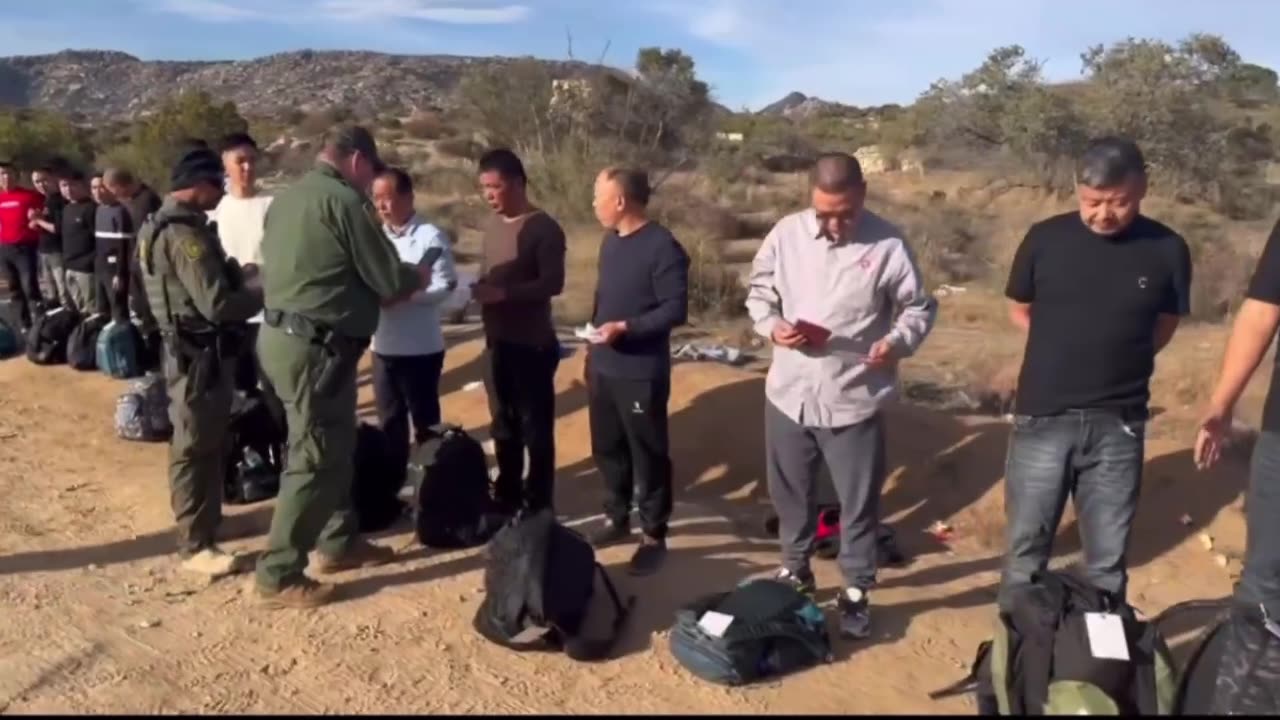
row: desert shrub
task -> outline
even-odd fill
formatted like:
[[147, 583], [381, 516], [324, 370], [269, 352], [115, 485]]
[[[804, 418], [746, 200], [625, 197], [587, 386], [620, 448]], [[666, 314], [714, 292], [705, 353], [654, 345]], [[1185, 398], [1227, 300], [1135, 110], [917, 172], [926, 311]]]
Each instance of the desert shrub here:
[[220, 138], [233, 132], [246, 132], [249, 124], [238, 112], [234, 103], [229, 101], [218, 103], [207, 93], [199, 90], [183, 93], [165, 102], [154, 112], [135, 125], [129, 143], [112, 148], [99, 161], [99, 165], [110, 165], [126, 168], [159, 191], [167, 188], [171, 169], [189, 140], [200, 138], [214, 148]]
[[409, 120], [404, 123], [404, 128], [409, 137], [422, 140], [434, 140], [443, 138], [449, 133], [450, 129], [443, 121], [439, 114], [425, 112], [414, 114]]
[[470, 137], [464, 136], [456, 136], [440, 140], [436, 145], [437, 151], [443, 155], [455, 158], [469, 160], [477, 160], [484, 151], [484, 148]]
[[734, 317], [745, 314], [746, 287], [744, 282], [731, 268], [726, 266], [720, 242], [695, 235], [692, 240], [686, 240], [684, 244], [690, 259], [688, 285], [690, 314], [705, 317]]
[[477, 181], [473, 171], [453, 166], [439, 166], [423, 165], [414, 167], [413, 172], [416, 189], [421, 193], [439, 196], [468, 196], [478, 194]]

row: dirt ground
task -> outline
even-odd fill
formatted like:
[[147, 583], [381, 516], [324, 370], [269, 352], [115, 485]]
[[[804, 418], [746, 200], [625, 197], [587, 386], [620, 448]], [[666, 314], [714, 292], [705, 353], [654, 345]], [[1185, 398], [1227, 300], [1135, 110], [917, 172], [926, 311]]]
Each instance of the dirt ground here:
[[[838, 642], [835, 663], [752, 689], [728, 690], [695, 680], [670, 657], [665, 633], [679, 604], [775, 566], [775, 546], [760, 529], [766, 510], [762, 440], [763, 378], [759, 373], [711, 364], [680, 364], [673, 375], [671, 431], [677, 479], [677, 511], [668, 563], [659, 575], [637, 582], [622, 572], [630, 548], [614, 547], [600, 556], [623, 592], [638, 595], [636, 611], [614, 660], [582, 666], [561, 655], [516, 654], [483, 641], [469, 626], [482, 587], [480, 552], [423, 552], [403, 527], [379, 540], [402, 550], [399, 563], [342, 577], [345, 600], [311, 612], [264, 611], [250, 604], [241, 579], [205, 585], [176, 571], [162, 446], [125, 443], [112, 435], [112, 409], [122, 384], [99, 374], [33, 366], [20, 357], [0, 363], [0, 709], [9, 713], [673, 713], [972, 713], [966, 697], [933, 703], [925, 693], [965, 675], [977, 643], [988, 635], [1000, 558], [1001, 482], [1008, 425], [995, 418], [964, 418], [907, 404], [890, 410], [891, 477], [883, 505], [913, 563], [885, 571], [873, 598], [874, 638], [862, 643]], [[1169, 410], [1153, 420], [1144, 495], [1132, 546], [1132, 601], [1149, 614], [1189, 597], [1219, 597], [1230, 591], [1230, 575], [1200, 543], [1201, 531], [1213, 535], [1216, 551], [1238, 558], [1244, 541], [1240, 494], [1245, 475], [1239, 455], [1211, 474], [1194, 472], [1183, 426], [1192, 403], [1178, 401], [1179, 378], [1162, 377], [1156, 402]], [[595, 521], [603, 492], [590, 460], [580, 352], [564, 361], [558, 375], [558, 507], [570, 524]], [[454, 328], [442, 386], [446, 418], [486, 437], [487, 416], [475, 328]], [[962, 348], [991, 347], [990, 337], [963, 326], [962, 318], [941, 323], [922, 356], [906, 364], [905, 375], [963, 362]], [[227, 546], [250, 552], [261, 548], [271, 511], [269, 504], [230, 510]], [[1216, 359], [1221, 350], [1221, 330], [1174, 341]], [[831, 562], [817, 561], [822, 600], [830, 606], [839, 579]], [[1079, 546], [1069, 515], [1059, 545], [1059, 562], [1072, 563]], [[956, 531], [948, 547], [925, 532], [940, 519]], [[361, 411], [373, 413], [367, 373], [362, 373]], [[1170, 638], [1183, 652], [1194, 628], [1180, 627]]]

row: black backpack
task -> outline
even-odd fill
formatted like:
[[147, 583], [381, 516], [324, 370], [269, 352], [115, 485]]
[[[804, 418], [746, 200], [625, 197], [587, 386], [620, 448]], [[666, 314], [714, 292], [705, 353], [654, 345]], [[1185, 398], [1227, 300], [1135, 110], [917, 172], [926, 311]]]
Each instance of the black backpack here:
[[406, 478], [406, 469], [394, 461], [386, 435], [379, 427], [368, 423], [362, 423], [358, 426], [355, 459], [355, 471], [352, 483], [352, 506], [358, 519], [360, 531], [364, 533], [379, 532], [389, 528], [404, 514], [405, 504], [398, 496]]
[[39, 365], [53, 365], [65, 363], [67, 359], [67, 344], [72, 331], [80, 322], [82, 316], [74, 309], [59, 307], [36, 317], [27, 338], [26, 351], [28, 359], [33, 363]]
[[18, 330], [19, 326], [16, 310], [11, 302], [5, 301], [0, 301], [0, 359], [6, 359], [21, 353], [24, 338]]
[[97, 370], [97, 344], [99, 335], [110, 321], [109, 316], [98, 314], [92, 314], [82, 320], [71, 332], [68, 338], [66, 354], [68, 365], [74, 369], [82, 371]]
[[[580, 661], [600, 660], [609, 655], [634, 604], [634, 596], [623, 604], [606, 571], [596, 561], [593, 547], [580, 534], [558, 523], [552, 511], [545, 509], [532, 514], [518, 513], [488, 544], [484, 584], [485, 596], [473, 619], [473, 627], [487, 640], [514, 650], [564, 651], [570, 658]], [[602, 580], [615, 614], [610, 630], [606, 637], [596, 639], [585, 637], [583, 631], [594, 594], [597, 573]]]
[[[1173, 712], [1177, 694], [1175, 664], [1155, 622], [1138, 620], [1132, 607], [1068, 574], [1048, 571], [1033, 576], [1032, 583], [1013, 592], [1011, 612], [1000, 611], [994, 639], [980, 644], [970, 675], [954, 685], [929, 694], [932, 700], [976, 690], [978, 715], [1046, 715], [1051, 714], [1114, 715], [1167, 715]], [[1120, 616], [1130, 661], [1094, 658], [1087, 628], [1086, 613], [1108, 613]]]
[[1189, 609], [1211, 608], [1218, 612], [1199, 637], [1183, 671], [1178, 688], [1175, 707], [1177, 715], [1280, 715], [1280, 627], [1259, 607], [1250, 607], [1224, 601], [1189, 601], [1170, 607], [1157, 621]]
[[230, 423], [230, 453], [227, 459], [224, 498], [227, 503], [235, 505], [256, 503], [275, 497], [279, 490], [280, 476], [284, 467], [286, 434], [273, 418], [258, 391], [248, 393], [238, 392], [233, 401]]
[[[678, 662], [696, 676], [717, 684], [737, 686], [794, 672], [833, 660], [832, 647], [823, 612], [812, 600], [789, 585], [772, 579], [756, 579], [745, 582], [731, 592], [705, 596], [681, 608], [677, 613], [670, 640], [671, 652]], [[728, 625], [715, 626], [711, 621], [716, 615]]]
[[480, 546], [488, 542], [511, 518], [500, 511], [491, 494], [488, 467], [485, 453], [481, 444], [459, 427], [452, 425], [439, 425], [428, 429], [425, 440], [413, 449], [408, 468], [408, 476], [414, 491], [414, 521], [417, 538], [424, 546], [441, 549], [462, 549]]

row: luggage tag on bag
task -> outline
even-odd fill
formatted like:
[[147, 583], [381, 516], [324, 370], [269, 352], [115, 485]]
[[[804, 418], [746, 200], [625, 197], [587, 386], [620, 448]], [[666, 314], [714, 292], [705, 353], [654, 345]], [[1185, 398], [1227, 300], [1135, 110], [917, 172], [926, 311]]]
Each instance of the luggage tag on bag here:
[[511, 637], [510, 641], [515, 644], [530, 644], [542, 640], [551, 630], [551, 628], [537, 625], [530, 625], [525, 627], [522, 631]]
[[713, 611], [706, 611], [698, 621], [699, 627], [713, 637], [718, 638], [722, 638], [730, 625], [735, 620], [733, 616]]
[[1085, 619], [1091, 653], [1096, 659], [1110, 659], [1128, 662], [1130, 658], [1127, 639], [1122, 618], [1118, 615], [1107, 613], [1085, 613]]

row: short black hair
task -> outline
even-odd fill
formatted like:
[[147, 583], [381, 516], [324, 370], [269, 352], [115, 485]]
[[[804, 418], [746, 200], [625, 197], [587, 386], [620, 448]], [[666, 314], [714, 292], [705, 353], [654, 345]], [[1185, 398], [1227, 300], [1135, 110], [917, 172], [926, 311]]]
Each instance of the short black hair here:
[[12, 160], [6, 159], [0, 159], [0, 169], [5, 169], [12, 170], [16, 168], [15, 164]]
[[61, 175], [59, 179], [71, 182], [82, 182], [86, 180], [86, 174], [81, 170], [74, 168], [67, 168]]
[[485, 152], [478, 161], [478, 169], [479, 173], [496, 172], [507, 180], [519, 180], [523, 184], [527, 184], [527, 175], [521, 159], [512, 151], [506, 148], [497, 148]]
[[648, 206], [652, 193], [647, 172], [636, 168], [622, 167], [610, 167], [605, 172], [605, 176], [617, 185], [625, 199], [642, 207]]
[[103, 179], [104, 175], [103, 171], [99, 170], [92, 171], [91, 179]]
[[45, 164], [47, 165], [42, 165], [36, 168], [32, 173], [42, 173], [56, 177], [60, 174], [55, 170], [53, 166]]
[[411, 176], [403, 169], [398, 167], [388, 166], [381, 171], [378, 175], [379, 178], [388, 178], [392, 180], [396, 193], [400, 195], [408, 195], [413, 193], [413, 184]]
[[258, 150], [258, 146], [254, 139], [247, 132], [233, 132], [223, 137], [219, 144], [219, 153], [225, 153], [243, 147], [249, 147]]
[[848, 192], [864, 184], [865, 180], [859, 161], [853, 155], [842, 152], [828, 152], [818, 156], [810, 172], [811, 183], [822, 191], [832, 193], [843, 193]]
[[1095, 138], [1089, 142], [1077, 163], [1076, 176], [1077, 184], [1096, 189], [1117, 187], [1134, 178], [1145, 178], [1147, 173], [1145, 158], [1137, 144], [1130, 139], [1114, 136]]

